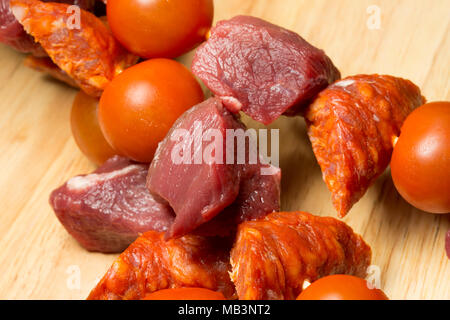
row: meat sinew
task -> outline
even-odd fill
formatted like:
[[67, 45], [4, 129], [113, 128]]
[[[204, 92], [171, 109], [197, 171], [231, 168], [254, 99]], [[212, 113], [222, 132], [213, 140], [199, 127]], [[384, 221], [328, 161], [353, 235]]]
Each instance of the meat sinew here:
[[268, 215], [261, 220], [244, 222], [238, 228], [237, 238], [231, 253], [231, 260], [232, 270], [231, 277], [235, 285], [239, 300], [256, 300], [295, 299], [302, 290], [304, 281], [312, 282], [321, 277], [333, 274], [349, 274], [364, 277], [371, 260], [371, 249], [360, 236], [355, 234], [350, 227], [337, 219], [326, 217], [319, 217], [303, 212], [276, 212]]
[[88, 175], [75, 177], [67, 181], [64, 185], [52, 192], [50, 199], [50, 203], [60, 221], [71, 235], [87, 250], [105, 252], [121, 252], [137, 238], [139, 234], [150, 230], [161, 231], [166, 231], [172, 223], [174, 218], [173, 212], [167, 205], [157, 202], [146, 188], [145, 183], [148, 170], [148, 166], [134, 163], [123, 157], [115, 156], [107, 161], [93, 173]]
[[211, 36], [208, 41], [197, 49], [192, 66], [193, 71], [215, 95], [221, 98], [227, 108], [234, 112], [242, 111], [254, 119], [265, 124], [269, 124], [283, 114], [294, 115], [310, 102], [320, 91], [336, 80], [340, 78], [340, 73], [323, 51], [313, 46], [295, 33], [257, 18], [248, 16], [238, 16], [228, 20], [219, 22], [211, 31]]
[[418, 87], [408, 80], [382, 75], [357, 75], [340, 80], [321, 92], [315, 101], [306, 109], [305, 116], [308, 127], [308, 132], [315, 155], [321, 168], [325, 182], [332, 193], [333, 203], [340, 216], [344, 216], [363, 195], [376, 178], [384, 172], [390, 161], [395, 140], [399, 135], [401, 126], [410, 112], [425, 102]]
[[165, 241], [163, 233], [148, 231], [141, 236], [121, 254], [98, 284], [91, 292], [88, 298], [90, 300], [119, 300], [142, 299], [146, 295], [155, 291], [169, 288], [186, 287], [200, 287], [222, 292], [226, 298], [234, 298], [235, 290], [229, 276], [230, 267], [229, 256], [231, 245], [229, 239], [221, 238], [209, 238], [193, 235], [188, 235], [181, 238]]
[[[233, 151], [227, 141], [227, 133], [231, 130], [244, 130], [245, 126], [223, 106], [219, 99], [211, 98], [189, 110], [179, 118], [166, 137], [159, 146], [149, 170], [147, 185], [150, 191], [168, 202], [176, 214], [176, 219], [167, 236], [176, 238], [192, 231], [221, 213], [220, 219], [202, 228], [201, 233], [211, 235], [217, 232], [222, 235], [230, 232], [236, 224], [248, 218], [260, 217], [279, 208], [280, 180], [280, 170], [273, 167], [273, 174], [266, 176], [261, 176], [261, 167], [270, 165], [262, 165], [259, 160], [253, 165], [247, 160], [240, 164], [235, 160], [238, 147], [233, 139]], [[180, 155], [183, 150], [186, 150], [185, 158], [174, 161], [173, 155]], [[209, 139], [205, 139], [209, 132], [213, 133]], [[212, 159], [208, 160], [207, 155], [213, 155]], [[248, 148], [246, 148], [246, 158], [248, 158]], [[233, 157], [230, 162], [230, 153]]]

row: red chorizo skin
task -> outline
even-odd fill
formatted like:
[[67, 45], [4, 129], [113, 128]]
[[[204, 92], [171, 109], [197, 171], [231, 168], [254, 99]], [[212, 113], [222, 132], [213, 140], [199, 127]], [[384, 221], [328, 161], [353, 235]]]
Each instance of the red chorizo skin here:
[[[34, 41], [33, 37], [26, 33], [21, 24], [17, 20], [10, 9], [10, 0], [0, 0], [0, 43], [3, 43], [20, 52], [29, 53], [37, 57], [47, 57], [46, 53], [40, 45]], [[85, 10], [92, 12], [96, 11], [97, 4], [97, 0], [44, 0], [44, 2], [57, 2], [66, 3], [72, 5], [76, 5]]]
[[18, 20], [23, 26], [26, 32], [32, 35], [36, 41], [42, 46], [54, 63], [66, 73], [71, 76], [80, 88], [88, 94], [95, 97], [99, 97], [106, 86], [114, 76], [122, 71], [127, 67], [136, 63], [138, 58], [126, 52], [114, 38], [109, 30], [101, 20], [91, 13], [80, 9], [80, 28], [74, 27], [69, 27], [69, 22], [74, 22], [73, 17], [74, 13], [68, 10], [70, 4], [60, 3], [46, 3], [36, 0], [11, 0], [11, 9]]
[[95, 288], [90, 293], [88, 300], [120, 300], [141, 299], [148, 294], [158, 290], [181, 287], [200, 287], [222, 292], [226, 298], [234, 298], [235, 290], [228, 273], [230, 271], [229, 254], [231, 246], [229, 239], [219, 238], [212, 238], [190, 235], [168, 241], [164, 241], [164, 234], [160, 232], [150, 231], [145, 233], [134, 242], [121, 254]]
[[364, 277], [371, 260], [371, 248], [344, 223], [336, 219], [328, 217], [319, 217], [303, 212], [283, 212], [269, 214], [265, 218], [255, 221], [248, 221], [241, 224], [238, 229], [237, 239], [231, 253], [232, 272], [231, 277], [235, 285], [239, 299], [252, 300], [295, 299], [302, 290], [304, 280], [311, 282], [321, 277], [332, 274], [349, 274]]
[[351, 208], [364, 194], [369, 187], [385, 170], [389, 164], [395, 139], [399, 135], [401, 126], [410, 112], [424, 103], [425, 99], [421, 96], [420, 89], [410, 81], [385, 75], [356, 75], [338, 81], [321, 92], [314, 102], [306, 109], [305, 116], [308, 127], [308, 133], [315, 155], [322, 170], [324, 180], [332, 194], [333, 204], [340, 217], [344, 217]]

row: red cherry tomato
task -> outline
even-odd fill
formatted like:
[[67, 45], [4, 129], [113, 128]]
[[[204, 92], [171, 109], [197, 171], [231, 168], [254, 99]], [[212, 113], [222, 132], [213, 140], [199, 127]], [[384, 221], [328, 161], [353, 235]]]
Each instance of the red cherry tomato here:
[[424, 105], [413, 111], [407, 118], [402, 126], [401, 133], [394, 148], [391, 163], [391, 172], [394, 184], [404, 199], [414, 206], [424, 211], [435, 213], [450, 213], [450, 102], [432, 102]]
[[171, 289], [160, 290], [147, 295], [143, 300], [226, 300], [222, 293], [213, 291], [208, 289], [200, 288], [177, 288]]
[[101, 164], [114, 155], [118, 154], [109, 144], [106, 140], [100, 128], [97, 115], [98, 105], [98, 99], [92, 98], [82, 91], [80, 91], [76, 96], [73, 103], [71, 111], [71, 128], [73, 136], [78, 146], [88, 159], [99, 165]]
[[387, 296], [379, 289], [370, 289], [367, 284], [366, 280], [350, 275], [332, 275], [320, 279], [314, 282], [309, 286], [298, 296], [297, 300], [389, 300]]
[[107, 0], [107, 16], [110, 27], [114, 35], [122, 45], [130, 51], [144, 58], [155, 58], [159, 57], [174, 58], [192, 49], [204, 40], [212, 24], [214, 8], [212, 0], [154, 0], [150, 1], [134, 0]]
[[199, 84], [190, 71], [181, 64], [173, 60], [165, 59], [154, 59], [140, 63], [126, 70], [112, 80], [101, 96], [99, 107], [99, 122], [106, 139], [112, 146], [122, 154], [134, 160], [141, 162], [151, 162], [158, 144], [165, 136], [177, 118], [188, 109], [204, 100], [203, 92]]

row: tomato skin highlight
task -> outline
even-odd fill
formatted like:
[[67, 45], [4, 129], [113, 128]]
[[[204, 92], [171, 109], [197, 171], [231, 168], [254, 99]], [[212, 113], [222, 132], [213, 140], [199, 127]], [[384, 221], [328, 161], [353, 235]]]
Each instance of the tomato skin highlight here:
[[314, 282], [309, 286], [298, 296], [297, 300], [390, 300], [380, 289], [370, 289], [367, 285], [367, 281], [363, 279], [354, 276], [337, 274], [339, 275], [331, 275], [320, 279]]
[[450, 102], [432, 102], [424, 105], [413, 111], [404, 122], [401, 132], [394, 149], [391, 161], [391, 172], [394, 184], [402, 197], [413, 206], [421, 210], [432, 213], [443, 214], [450, 212]]
[[165, 289], [154, 292], [145, 296], [142, 300], [226, 300], [222, 293], [202, 288], [189, 288], [185, 287], [183, 288]]
[[107, 14], [108, 22], [115, 37], [128, 50], [144, 58], [174, 58], [187, 52], [205, 40], [213, 21], [214, 9], [213, 0], [154, 0], [150, 1], [134, 0], [107, 0]]
[[100, 128], [97, 113], [99, 101], [83, 92], [84, 91], [79, 91], [74, 100], [71, 111], [71, 128], [74, 139], [79, 148], [88, 159], [98, 165], [103, 164], [106, 160], [115, 155], [120, 154], [114, 150], [106, 140]]
[[124, 155], [136, 161], [146, 163], [151, 162], [159, 142], [163, 139], [177, 118], [188, 109], [204, 100], [204, 94], [198, 82], [188, 69], [176, 61], [167, 59], [153, 59], [138, 64], [126, 70], [112, 80], [101, 96], [98, 115], [101, 129], [106, 139], [114, 148]]

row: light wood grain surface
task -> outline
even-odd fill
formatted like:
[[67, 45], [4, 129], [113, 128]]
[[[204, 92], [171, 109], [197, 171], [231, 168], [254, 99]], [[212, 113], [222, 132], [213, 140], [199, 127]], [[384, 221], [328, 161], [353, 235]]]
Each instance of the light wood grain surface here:
[[[47, 201], [51, 191], [72, 176], [89, 172], [94, 168], [78, 150], [70, 133], [69, 118], [71, 104], [76, 91], [22, 66], [23, 56], [0, 45], [0, 207], [0, 299], [84, 299], [117, 255], [90, 253], [82, 249], [66, 232], [57, 220]], [[446, 0], [313, 0], [216, 0], [215, 20], [230, 18], [237, 14], [248, 14], [260, 17], [295, 31], [316, 46], [324, 49], [345, 76], [363, 73], [383, 73], [408, 78], [420, 86], [428, 100], [450, 100], [450, 2]], [[398, 194], [387, 171], [370, 189], [344, 220], [373, 247], [373, 263], [381, 269], [381, 286], [391, 299], [450, 299], [450, 264], [444, 252], [444, 234], [450, 227], [449, 215], [433, 215], [424, 213], [409, 206]], [[330, 201], [330, 194], [323, 181], [306, 135], [304, 121], [300, 118], [282, 118], [270, 126], [280, 128], [282, 180], [282, 209], [287, 210], [304, 210], [319, 215], [337, 216]], [[380, 29], [370, 29], [367, 24], [370, 15], [366, 9], [371, 5], [377, 5], [381, 14]], [[191, 55], [187, 54], [182, 61], [189, 65]], [[74, 281], [79, 271], [80, 283]], [[261, 126], [247, 120], [252, 127]]]

